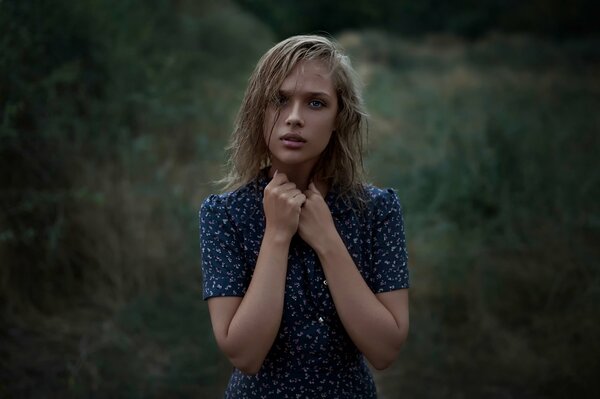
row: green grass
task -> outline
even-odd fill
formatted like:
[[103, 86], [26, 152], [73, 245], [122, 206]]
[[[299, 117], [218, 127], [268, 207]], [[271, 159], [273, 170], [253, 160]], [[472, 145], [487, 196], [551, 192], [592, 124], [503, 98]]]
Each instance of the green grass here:
[[[6, 88], [0, 128], [0, 263], [0, 397], [114, 398], [221, 397], [231, 366], [217, 350], [201, 290], [197, 211], [202, 198], [218, 189], [210, 183], [222, 175], [223, 151], [248, 75], [257, 59], [274, 42], [268, 29], [229, 3], [155, 1], [152, 11], [135, 1], [105, 3], [88, 0], [71, 9], [66, 1], [44, 11], [28, 3], [11, 3], [11, 13], [0, 14], [0, 27], [12, 26], [10, 40], [1, 41], [0, 86]], [[426, 398], [491, 397], [496, 398], [589, 397], [600, 350], [595, 339], [600, 333], [596, 304], [600, 298], [597, 245], [600, 223], [597, 161], [600, 96], [597, 38], [557, 42], [523, 36], [494, 35], [472, 42], [441, 36], [407, 40], [372, 30], [340, 36], [366, 84], [366, 103], [371, 114], [368, 170], [375, 184], [396, 187], [404, 207], [411, 273], [411, 335], [400, 357], [391, 369], [375, 375], [382, 398]]]
[[[600, 254], [591, 242], [598, 239], [598, 169], [594, 154], [598, 149], [600, 90], [597, 64], [581, 62], [595, 55], [585, 43], [552, 43], [525, 37], [493, 37], [469, 45], [456, 39], [440, 37], [429, 41], [410, 42], [369, 31], [358, 39], [346, 37], [366, 76], [367, 100], [372, 116], [369, 167], [376, 182], [397, 188], [405, 209], [412, 275], [411, 304], [411, 332], [407, 346], [397, 365], [379, 380], [386, 397], [399, 397], [402, 391], [413, 397], [565, 397], [576, 393], [583, 398], [590, 394], [589, 382], [600, 366], [595, 354], [600, 349], [593, 338], [600, 330], [593, 304], [598, 302], [600, 275], [596, 264]], [[381, 52], [375, 52], [369, 42], [377, 40]], [[412, 384], [429, 378], [434, 384]]]
[[201, 299], [201, 281], [196, 279], [177, 287], [171, 287], [153, 296], [144, 295], [132, 300], [103, 325], [101, 331], [89, 345], [93, 348], [78, 365], [77, 372], [71, 375], [74, 395], [78, 397], [94, 396], [143, 398], [168, 396], [181, 398], [217, 395], [225, 381], [223, 370], [226, 361], [220, 354], [212, 337], [212, 332], [207, 322], [208, 316], [205, 304]]

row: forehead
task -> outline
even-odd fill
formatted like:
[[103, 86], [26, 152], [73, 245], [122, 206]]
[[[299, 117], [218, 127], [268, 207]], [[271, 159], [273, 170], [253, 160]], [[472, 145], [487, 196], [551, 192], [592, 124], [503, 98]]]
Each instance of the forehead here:
[[322, 61], [318, 60], [306, 60], [298, 63], [289, 73], [280, 86], [280, 90], [288, 92], [305, 91], [322, 91], [332, 95], [335, 93], [332, 70]]

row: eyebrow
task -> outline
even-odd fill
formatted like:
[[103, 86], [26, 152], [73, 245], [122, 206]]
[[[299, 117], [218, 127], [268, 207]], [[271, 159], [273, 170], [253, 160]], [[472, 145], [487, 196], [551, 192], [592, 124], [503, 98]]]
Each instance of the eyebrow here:
[[[330, 98], [332, 96], [331, 95], [325, 92], [321, 91], [312, 91], [308, 92], [300, 92], [300, 94], [305, 95], [309, 97], [317, 97], [321, 96], [322, 97], [326, 97]], [[295, 90], [285, 90], [279, 89], [279, 94], [287, 96], [291, 96], [298, 92]]]

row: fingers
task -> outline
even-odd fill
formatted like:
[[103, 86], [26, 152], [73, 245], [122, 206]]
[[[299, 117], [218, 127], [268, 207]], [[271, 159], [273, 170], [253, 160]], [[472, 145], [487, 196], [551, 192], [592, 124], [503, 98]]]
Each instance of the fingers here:
[[278, 186], [285, 183], [289, 181], [289, 180], [286, 174], [281, 172], [280, 171], [279, 173], [277, 169], [274, 173], [273, 177], [269, 185], [273, 185]]
[[265, 188], [265, 192], [280, 193], [286, 192], [296, 188], [295, 184], [289, 181], [287, 177], [284, 173], [279, 172], [276, 170], [272, 179]]
[[286, 193], [294, 190], [299, 191], [301, 190], [297, 190], [295, 183], [291, 182], [288, 182], [274, 188], [273, 191], [275, 191], [281, 193]]
[[302, 195], [298, 200], [302, 204], [309, 198], [315, 195], [322, 197], [322, 195], [312, 180], [309, 184], [308, 189], [303, 192], [297, 188], [294, 182], [290, 182], [286, 174], [277, 170], [276, 170], [271, 181], [265, 189], [265, 194], [274, 195], [278, 196], [284, 199], [284, 197], [290, 199], [302, 194]]
[[265, 191], [264, 195], [273, 198], [279, 198], [280, 201], [286, 201], [293, 206], [300, 206], [305, 202], [306, 198], [305, 194], [300, 190], [297, 187], [295, 183], [289, 181], [285, 173], [280, 172], [276, 170], [271, 181], [265, 188]]
[[292, 205], [294, 207], [301, 207], [306, 200], [306, 195], [299, 190], [295, 188], [295, 184], [293, 188], [286, 191], [281, 191], [277, 194], [282, 200], [286, 200], [288, 204]]
[[306, 200], [306, 196], [303, 193], [299, 192], [298, 194], [290, 198], [290, 202], [294, 205], [300, 207], [304, 204]]

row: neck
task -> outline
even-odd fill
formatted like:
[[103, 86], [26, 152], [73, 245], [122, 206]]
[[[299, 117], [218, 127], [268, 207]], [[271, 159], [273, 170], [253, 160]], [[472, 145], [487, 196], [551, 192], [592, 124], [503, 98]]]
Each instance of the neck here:
[[298, 167], [296, 166], [292, 167], [284, 165], [272, 165], [269, 170], [269, 177], [273, 177], [274, 173], [276, 170], [280, 173], [284, 173], [287, 177], [289, 181], [295, 183], [297, 188], [303, 191], [307, 190], [308, 186], [310, 182], [311, 169], [304, 167]]
[[326, 183], [315, 178], [311, 180], [314, 165], [296, 165], [292, 166], [279, 164], [274, 162], [269, 169], [268, 176], [272, 178], [276, 169], [279, 173], [283, 173], [287, 176], [289, 181], [295, 183], [297, 188], [302, 191], [306, 191], [310, 182], [313, 181], [317, 188], [324, 197], [329, 189]]

